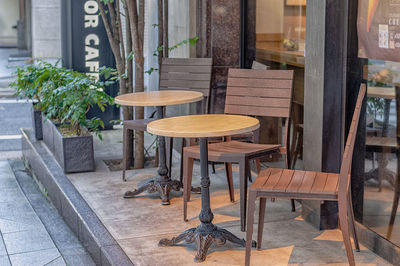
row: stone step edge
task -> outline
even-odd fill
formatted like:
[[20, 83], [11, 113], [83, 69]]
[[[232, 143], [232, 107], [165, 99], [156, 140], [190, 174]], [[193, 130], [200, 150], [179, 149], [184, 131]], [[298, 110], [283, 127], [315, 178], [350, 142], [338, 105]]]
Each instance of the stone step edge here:
[[48, 150], [43, 142], [33, 140], [33, 135], [30, 129], [21, 129], [22, 137], [22, 152], [25, 163], [29, 168], [34, 176], [38, 179], [45, 188], [51, 201], [70, 228], [77, 236], [92, 258], [96, 265], [114, 265], [129, 266], [133, 264], [128, 257], [97, 216], [65, 175], [63, 171], [56, 161], [54, 157]]

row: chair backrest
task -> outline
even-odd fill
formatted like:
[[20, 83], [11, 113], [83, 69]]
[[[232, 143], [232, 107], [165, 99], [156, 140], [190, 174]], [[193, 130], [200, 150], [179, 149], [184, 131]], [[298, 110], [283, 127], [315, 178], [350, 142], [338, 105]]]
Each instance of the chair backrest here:
[[294, 72], [293, 70], [265, 70], [243, 69], [229, 69], [225, 105], [225, 113], [230, 114], [234, 114], [271, 117], [286, 118], [285, 129], [285, 135], [282, 146], [286, 148], [286, 152], [288, 153], [290, 122]]
[[291, 70], [264, 70], [242, 69], [229, 69], [225, 105], [225, 113], [230, 114], [236, 114], [260, 116], [290, 118], [290, 114], [293, 86], [293, 78], [294, 72]]
[[212, 58], [163, 58], [162, 60], [160, 84], [160, 90], [191, 90], [203, 93], [204, 97], [202, 104], [201, 111], [203, 113], [208, 113], [209, 109], [209, 102], [212, 66]]
[[346, 201], [349, 194], [350, 180], [350, 175], [351, 169], [352, 159], [357, 131], [363, 101], [366, 91], [366, 84], [361, 84], [351, 124], [346, 143], [345, 149], [343, 154], [341, 167], [339, 177], [338, 193], [339, 201]]

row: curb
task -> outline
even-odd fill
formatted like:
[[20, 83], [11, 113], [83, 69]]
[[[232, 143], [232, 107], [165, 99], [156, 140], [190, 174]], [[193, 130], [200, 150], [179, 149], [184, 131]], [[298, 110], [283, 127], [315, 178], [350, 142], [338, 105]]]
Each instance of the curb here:
[[47, 149], [42, 141], [33, 141], [31, 131], [27, 129], [21, 129], [22, 137], [22, 150], [24, 161], [29, 167], [31, 171], [47, 190], [48, 196], [64, 220], [76, 235], [91, 256], [96, 265], [133, 265], [126, 254], [107, 230], [93, 211], [66, 176], [51, 153]]

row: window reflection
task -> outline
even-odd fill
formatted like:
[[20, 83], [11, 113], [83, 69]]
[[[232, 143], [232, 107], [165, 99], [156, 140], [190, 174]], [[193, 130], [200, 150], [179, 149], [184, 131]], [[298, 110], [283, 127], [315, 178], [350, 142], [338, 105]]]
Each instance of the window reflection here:
[[366, 144], [364, 202], [363, 223], [371, 229], [396, 244], [400, 246], [400, 232], [399, 228], [400, 222], [400, 217], [396, 217], [397, 213], [398, 195], [399, 186], [398, 183], [398, 161], [400, 158], [398, 155], [399, 145], [398, 139], [400, 130], [398, 128], [400, 117], [399, 106], [400, 92], [399, 85], [400, 64], [391, 62], [371, 60], [365, 70], [368, 74], [367, 111], [366, 125]]
[[[267, 67], [270, 69], [294, 70], [295, 75], [294, 80], [292, 124], [292, 153], [298, 159], [295, 166], [297, 169], [302, 168], [302, 160], [303, 113], [304, 95], [304, 77], [306, 25], [306, 0], [256, 0], [256, 62], [253, 62], [253, 68], [258, 68]], [[279, 140], [280, 132], [278, 119], [273, 118], [261, 119], [261, 132], [268, 132], [268, 134], [260, 134], [260, 143], [277, 143]], [[276, 125], [272, 129], [272, 125]]]

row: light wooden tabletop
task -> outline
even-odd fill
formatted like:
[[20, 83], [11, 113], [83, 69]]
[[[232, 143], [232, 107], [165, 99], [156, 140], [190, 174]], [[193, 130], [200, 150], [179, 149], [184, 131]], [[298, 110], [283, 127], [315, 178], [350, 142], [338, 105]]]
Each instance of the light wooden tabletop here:
[[194, 138], [199, 137], [218, 137], [246, 133], [255, 130], [259, 128], [259, 123], [258, 119], [252, 117], [237, 115], [215, 114], [209, 114], [207, 115], [195, 115], [172, 117], [154, 121], [148, 124], [147, 131], [153, 134], [170, 137]]
[[195, 102], [199, 101], [203, 99], [203, 94], [199, 92], [194, 91], [178, 90], [165, 90], [161, 91], [155, 91], [132, 93], [120, 95], [115, 98], [115, 103], [125, 106], [165, 106], [181, 104]]
[[388, 99], [394, 99], [396, 95], [395, 94], [395, 88], [391, 87], [380, 87], [368, 86], [367, 91], [368, 98], [369, 97], [374, 97]]

